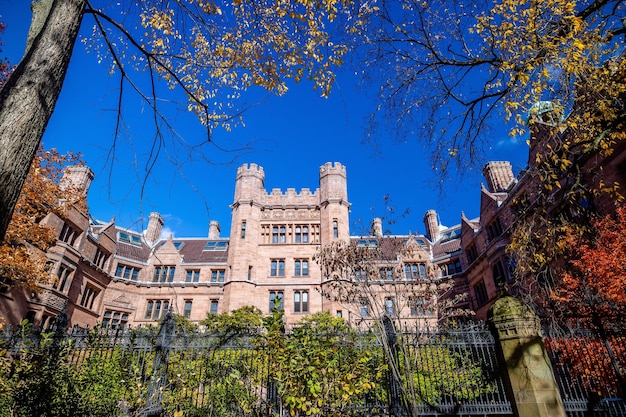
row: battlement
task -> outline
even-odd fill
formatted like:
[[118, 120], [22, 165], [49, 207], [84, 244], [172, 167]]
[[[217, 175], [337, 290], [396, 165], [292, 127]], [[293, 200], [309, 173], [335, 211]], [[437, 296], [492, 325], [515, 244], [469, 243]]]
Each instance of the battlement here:
[[280, 188], [274, 188], [266, 197], [266, 203], [269, 205], [315, 205], [319, 204], [319, 194], [317, 189], [313, 192], [311, 192], [310, 188], [302, 188], [299, 194], [297, 193], [295, 188], [288, 188], [284, 194]]
[[263, 167], [260, 166], [255, 163], [251, 163], [249, 164], [245, 163], [237, 169], [237, 174], [236, 178], [238, 179], [244, 176], [255, 176], [264, 179], [265, 175]]
[[347, 175], [345, 166], [338, 162], [333, 163], [328, 162], [320, 167], [320, 177], [332, 174], [336, 174], [341, 175], [345, 177]]

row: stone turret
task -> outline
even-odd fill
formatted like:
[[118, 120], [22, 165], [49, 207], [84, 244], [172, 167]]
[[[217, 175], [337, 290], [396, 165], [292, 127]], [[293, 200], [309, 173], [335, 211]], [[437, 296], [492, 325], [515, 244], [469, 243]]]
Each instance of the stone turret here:
[[320, 167], [320, 197], [322, 205], [323, 203], [332, 201], [334, 202], [347, 201], [347, 180], [346, 167], [336, 161], [333, 166], [333, 164], [329, 162]]
[[482, 171], [487, 183], [489, 191], [493, 193], [505, 192], [513, 181], [515, 180], [510, 162], [506, 161], [494, 161], [486, 164]]
[[244, 164], [238, 168], [236, 177], [234, 203], [253, 202], [261, 203], [267, 193], [264, 187], [264, 177], [265, 179], [264, 169], [256, 164], [252, 163], [250, 165]]
[[327, 243], [335, 239], [349, 239], [349, 211], [350, 203], [348, 202], [347, 187], [347, 178], [346, 167], [337, 162], [333, 164], [329, 162], [320, 167], [320, 223], [322, 243]]
[[424, 223], [426, 231], [426, 234], [430, 241], [433, 242], [437, 241], [439, 238], [439, 225], [438, 216], [435, 210], [428, 210], [424, 216]]
[[164, 223], [164, 220], [160, 214], [156, 212], [150, 213], [148, 227], [145, 233], [145, 240], [149, 245], [153, 245], [159, 238], [161, 234]]

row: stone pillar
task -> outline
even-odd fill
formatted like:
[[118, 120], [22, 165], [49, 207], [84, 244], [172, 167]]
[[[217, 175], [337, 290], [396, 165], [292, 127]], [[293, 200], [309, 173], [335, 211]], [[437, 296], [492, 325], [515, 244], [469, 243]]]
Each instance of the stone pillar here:
[[489, 311], [489, 319], [494, 329], [500, 356], [506, 366], [505, 376], [508, 380], [508, 392], [516, 417], [566, 417], [565, 412], [555, 379], [540, 332], [539, 320], [531, 309], [520, 301], [510, 296], [505, 296], [496, 301]]

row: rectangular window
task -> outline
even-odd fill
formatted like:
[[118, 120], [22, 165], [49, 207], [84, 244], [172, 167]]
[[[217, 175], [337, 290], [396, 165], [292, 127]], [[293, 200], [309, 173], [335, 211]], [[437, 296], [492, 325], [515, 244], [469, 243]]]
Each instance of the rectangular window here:
[[502, 235], [502, 227], [499, 218], [497, 218], [489, 224], [486, 229], [487, 229], [487, 234], [488, 240], [491, 240]]
[[184, 311], [183, 316], [188, 319], [189, 319], [191, 315], [192, 305], [192, 300], [185, 300], [184, 305]]
[[211, 282], [215, 283], [218, 282], [224, 282], [225, 276], [225, 271], [224, 269], [221, 269], [217, 270], [212, 270], [211, 275]]
[[295, 229], [295, 243], [309, 243], [309, 227], [307, 226], [296, 226]]
[[126, 279], [130, 279], [137, 282], [140, 269], [136, 267], [118, 263], [117, 268], [116, 266], [115, 276]]
[[356, 269], [355, 272], [355, 280], [358, 281], [363, 281], [363, 282], [367, 281], [367, 271], [362, 269]]
[[480, 307], [488, 301], [488, 296], [486, 286], [484, 281], [482, 281], [474, 287], [474, 293], [476, 301], [476, 307]]
[[186, 273], [186, 282], [199, 282], [200, 272], [200, 270], [198, 269], [195, 269], [191, 270], [187, 270]]
[[253, 268], [250, 264], [248, 267], [247, 281], [251, 281], [252, 277], [252, 272]]
[[241, 239], [245, 239], [246, 231], [246, 222], [244, 219], [241, 224], [241, 233], [240, 235]]
[[109, 254], [99, 248], [97, 248], [93, 263], [100, 269], [104, 269], [106, 265], [106, 263], [109, 257]]
[[386, 298], [385, 301], [385, 309], [386, 313], [390, 316], [393, 316], [395, 313], [394, 304], [394, 300], [391, 298]]
[[391, 267], [386, 267], [384, 268], [380, 268], [379, 273], [380, 271], [380, 279], [383, 280], [393, 280], [393, 268]]
[[364, 298], [360, 300], [360, 314], [362, 318], [366, 318], [369, 317], [369, 309], [367, 299], [364, 299]]
[[410, 315], [414, 317], [417, 316], [424, 316], [426, 313], [425, 307], [426, 302], [425, 300], [421, 298], [411, 297], [409, 300]]
[[62, 230], [59, 236], [59, 240], [60, 240], [70, 245], [70, 246], [74, 246], [75, 243], [78, 236], [79, 236], [79, 232], [71, 226], [66, 223], [63, 224]]
[[150, 300], [147, 303], [146, 313], [145, 314], [144, 318], [147, 319], [151, 319], [153, 311], [154, 305], [154, 301]]
[[414, 263], [408, 263], [404, 265], [405, 272], [405, 276], [406, 280], [415, 280], [419, 278], [419, 273], [418, 264]]
[[299, 312], [308, 312], [308, 291], [295, 291], [294, 294], [294, 312], [298, 313]]
[[81, 298], [80, 305], [84, 307], [89, 309], [93, 309], [94, 304], [95, 300], [99, 293], [99, 291], [95, 288], [88, 285], [87, 285], [84, 290]]
[[308, 276], [309, 274], [309, 263], [307, 259], [296, 259], [294, 263], [294, 275], [298, 277], [301, 276]]
[[282, 277], [284, 276], [285, 268], [285, 260], [283, 259], [276, 259], [271, 261], [270, 277], [271, 276], [275, 276]]
[[156, 320], [166, 315], [169, 311], [170, 301], [168, 300], [148, 300], [147, 303], [145, 318], [147, 320]]
[[338, 238], [338, 222], [335, 218], [333, 221], [333, 238]]
[[153, 318], [157, 320], [160, 316], [161, 312], [162, 301], [161, 300], [157, 300], [156, 302], [155, 300], [155, 305]]
[[110, 310], [106, 310], [103, 316], [102, 323], [103, 328], [119, 329], [123, 329], [127, 326], [128, 320], [128, 313]]
[[118, 232], [118, 241], [123, 243], [127, 243], [131, 244], [135, 246], [141, 246], [141, 237], [137, 235], [132, 234], [125, 232], [120, 232], [122, 231]]
[[478, 256], [477, 250], [475, 246], [476, 245], [471, 244], [466, 250], [466, 252], [468, 263], [469, 264], [470, 264], [476, 260]]
[[279, 226], [273, 226], [272, 231], [272, 243], [285, 243], [286, 241], [286, 227], [283, 225]]
[[218, 312], [218, 300], [211, 300], [210, 311], [211, 314], [217, 314]]
[[492, 267], [492, 271], [493, 279], [494, 283], [500, 288], [504, 286], [508, 280], [506, 273], [501, 260], [499, 258]]
[[153, 278], [153, 282], [173, 282], [175, 274], [175, 266], [156, 266]]
[[283, 291], [270, 291], [269, 296], [269, 311], [271, 312], [275, 310], [283, 310], [284, 306], [283, 307], [283, 302], [284, 296]]
[[53, 284], [53, 288], [57, 289], [60, 293], [66, 293], [69, 289], [71, 283], [71, 279], [70, 274], [71, 276], [72, 271], [64, 265], [60, 263], [57, 273], [57, 281]]
[[228, 242], [226, 241], [208, 241], [203, 249], [203, 251], [225, 251], [228, 247]]

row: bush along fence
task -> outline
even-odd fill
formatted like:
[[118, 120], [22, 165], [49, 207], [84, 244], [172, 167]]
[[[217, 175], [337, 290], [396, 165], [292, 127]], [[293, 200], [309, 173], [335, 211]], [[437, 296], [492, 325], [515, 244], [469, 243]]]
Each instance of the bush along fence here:
[[[578, 376], [577, 356], [562, 353], [563, 346], [574, 347], [582, 344], [569, 343], [570, 337], [542, 339], [535, 316], [515, 299], [505, 297], [494, 305], [489, 326], [478, 323], [452, 325], [433, 331], [398, 331], [390, 319], [383, 319], [368, 332], [350, 330], [342, 320], [327, 313], [318, 313], [307, 317], [297, 326], [285, 333], [280, 311], [265, 319], [260, 327], [227, 324], [202, 331], [183, 326], [169, 314], [158, 327], [115, 330], [101, 329], [66, 331], [67, 323], [61, 314], [47, 332], [35, 332], [26, 322], [14, 329], [5, 329], [0, 340], [0, 417], [27, 416], [363, 416], [535, 416], [596, 415], [623, 415], [622, 392], [615, 380], [624, 364], [623, 339], [612, 337], [611, 354], [618, 373], [609, 375], [604, 361], [598, 355], [599, 372]], [[557, 365], [553, 374], [548, 354]]]

